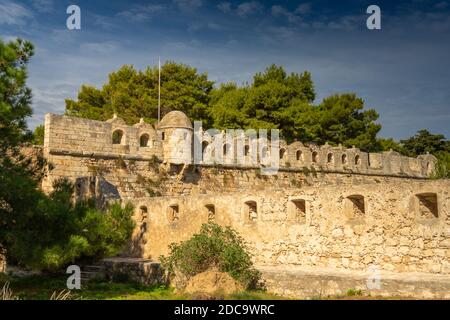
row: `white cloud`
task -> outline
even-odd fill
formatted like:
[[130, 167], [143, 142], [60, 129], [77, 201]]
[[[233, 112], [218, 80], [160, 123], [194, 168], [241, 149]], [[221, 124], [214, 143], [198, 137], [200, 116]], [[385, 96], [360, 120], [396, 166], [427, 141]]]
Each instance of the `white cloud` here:
[[8, 1], [0, 1], [0, 24], [15, 25], [23, 25], [26, 19], [32, 17], [32, 13], [26, 8], [18, 4]]
[[110, 53], [117, 50], [119, 47], [118, 43], [113, 41], [106, 41], [104, 42], [100, 42], [84, 43], [80, 45], [80, 49], [85, 53], [92, 53], [105, 54]]
[[54, 3], [53, 0], [32, 0], [32, 4], [35, 9], [39, 12], [44, 12], [44, 13], [53, 11], [54, 7]]
[[263, 6], [257, 1], [252, 1], [248, 2], [245, 2], [240, 4], [237, 8], [237, 14], [242, 17], [246, 17], [255, 14], [262, 12], [263, 8]]
[[275, 5], [271, 7], [271, 12], [274, 17], [280, 17], [285, 18], [291, 23], [299, 23], [301, 22], [301, 18], [293, 13], [289, 11], [283, 7], [279, 5]]
[[149, 20], [154, 14], [159, 12], [165, 9], [166, 8], [162, 5], [156, 4], [151, 4], [147, 5], [139, 5], [135, 6], [128, 10], [120, 12], [117, 15], [120, 17], [125, 18], [131, 21], [137, 22], [141, 22]]
[[180, 10], [185, 11], [191, 11], [202, 6], [202, 0], [174, 0], [174, 2], [178, 7]]
[[302, 3], [304, 4], [301, 4], [296, 8], [295, 13], [303, 15], [309, 13], [311, 10], [311, 4], [307, 3]]
[[217, 8], [224, 13], [229, 13], [231, 10], [231, 3], [227, 2], [221, 2], [221, 3], [217, 5]]

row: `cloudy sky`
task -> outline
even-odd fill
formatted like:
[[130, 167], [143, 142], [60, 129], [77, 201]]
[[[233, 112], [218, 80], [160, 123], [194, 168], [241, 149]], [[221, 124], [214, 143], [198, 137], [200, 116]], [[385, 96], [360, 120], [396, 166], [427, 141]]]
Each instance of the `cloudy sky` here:
[[[218, 83], [232, 81], [240, 84], [251, 80], [252, 75], [273, 63], [284, 66], [290, 72], [311, 71], [316, 85], [317, 103], [330, 94], [342, 92], [355, 92], [366, 101], [366, 106], [378, 110], [383, 128], [381, 135], [385, 137], [406, 138], [423, 128], [450, 136], [450, 0], [378, 1], [350, 0], [268, 1], [246, 0], [234, 1], [192, 0], [136, 1], [103, 0], [97, 1], [32, 0], [24, 1], [0, 0], [0, 37], [7, 40], [18, 36], [32, 41], [36, 47], [36, 53], [31, 62], [29, 83], [33, 90], [34, 116], [29, 120], [30, 128], [42, 123], [46, 112], [64, 113], [64, 98], [75, 98], [82, 83], [100, 86], [105, 82], [109, 73], [124, 64], [132, 64], [138, 68], [157, 64], [158, 56], [164, 61], [173, 60], [194, 66]], [[382, 15], [382, 30], [368, 30], [366, 26], [367, 7], [372, 4], [379, 5]], [[77, 4], [81, 9], [81, 30], [68, 30], [66, 26], [67, 6]]]

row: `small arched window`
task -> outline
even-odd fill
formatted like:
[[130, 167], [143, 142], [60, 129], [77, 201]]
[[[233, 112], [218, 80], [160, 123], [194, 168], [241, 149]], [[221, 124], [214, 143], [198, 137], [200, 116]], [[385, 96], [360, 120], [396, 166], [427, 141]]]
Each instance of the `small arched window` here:
[[334, 159], [334, 157], [332, 153], [329, 153], [327, 156], [327, 161], [328, 163], [332, 163]]
[[285, 151], [286, 153], [285, 149], [280, 149], [279, 153], [280, 159], [283, 159], [285, 155]]
[[229, 144], [224, 144], [223, 147], [223, 155], [226, 156], [230, 154], [231, 148]]
[[312, 162], [317, 163], [318, 161], [318, 154], [315, 150], [312, 154]]
[[123, 136], [123, 131], [119, 129], [117, 130], [115, 130], [112, 135], [112, 143], [115, 144], [122, 144]]
[[347, 156], [348, 155], [344, 154], [342, 156], [342, 164], [347, 164], [348, 160], [347, 161]]
[[147, 134], [143, 134], [142, 136], [141, 134], [140, 141], [140, 147], [148, 147], [149, 137], [149, 135]]
[[359, 155], [356, 155], [355, 158], [355, 165], [360, 165], [361, 163], [361, 159]]
[[296, 153], [296, 160], [299, 161], [302, 159], [302, 152], [301, 150], [297, 150]]
[[245, 145], [244, 151], [244, 155], [247, 156], [248, 156], [250, 152], [250, 148], [249, 145]]

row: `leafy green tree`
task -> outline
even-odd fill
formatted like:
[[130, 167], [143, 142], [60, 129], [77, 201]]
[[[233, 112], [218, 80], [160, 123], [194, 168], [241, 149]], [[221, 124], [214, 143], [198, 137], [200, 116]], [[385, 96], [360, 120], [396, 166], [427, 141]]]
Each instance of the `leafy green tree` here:
[[406, 152], [401, 144], [393, 139], [394, 138], [378, 138], [377, 141], [377, 146], [374, 151], [380, 152], [383, 151], [388, 151], [392, 150], [402, 154], [406, 154]]
[[416, 156], [427, 153], [433, 154], [437, 154], [439, 152], [450, 152], [450, 141], [446, 139], [444, 135], [440, 134], [431, 134], [428, 130], [424, 129], [418, 131], [416, 135], [405, 140], [400, 141], [406, 153], [411, 156]]
[[[103, 212], [86, 203], [74, 204], [72, 200], [73, 185], [67, 181], [59, 181], [55, 186], [55, 191], [48, 196], [38, 189], [38, 182], [34, 179], [35, 169], [30, 166], [30, 159], [26, 159], [19, 153], [20, 143], [30, 140], [31, 136], [26, 125], [26, 118], [31, 115], [31, 90], [26, 86], [27, 64], [33, 53], [33, 47], [30, 42], [18, 40], [5, 44], [0, 39], [0, 249], [6, 249], [7, 261], [41, 269], [54, 270], [78, 259], [93, 258], [116, 254], [127, 242], [130, 237], [133, 226], [131, 216], [133, 209], [129, 205], [124, 208], [116, 205]], [[43, 133], [42, 126], [36, 130], [35, 141], [39, 140]]]
[[[151, 124], [157, 120], [158, 90], [158, 71], [157, 67], [148, 68], [144, 71], [138, 71], [133, 66], [125, 65], [117, 71], [110, 74], [108, 82], [100, 89], [91, 86], [83, 85], [79, 91], [77, 100], [66, 99], [66, 114], [81, 117], [99, 120], [106, 120], [112, 117], [113, 113], [117, 113], [121, 117], [129, 124], [137, 123], [141, 117]], [[213, 82], [209, 81], [205, 73], [199, 74], [195, 68], [173, 62], [167, 62], [161, 68], [161, 95], [162, 115], [173, 110], [179, 110], [185, 112], [192, 120], [200, 120], [206, 123], [210, 123], [209, 116], [209, 94], [213, 87]]]
[[238, 87], [232, 83], [222, 85], [217, 89], [213, 90], [211, 94], [211, 116], [213, 119], [213, 127], [220, 129], [232, 128], [257, 129], [263, 128], [267, 129], [280, 128], [287, 139], [291, 138], [290, 133], [292, 122], [288, 115], [284, 112], [295, 102], [306, 103], [311, 103], [315, 98], [315, 93], [310, 73], [306, 72], [301, 74], [293, 73], [288, 76], [283, 68], [275, 65], [271, 65], [262, 73], [257, 73], [254, 77], [253, 82], [250, 86]]
[[450, 152], [441, 151], [435, 154], [438, 160], [436, 166], [434, 177], [434, 178], [443, 179], [450, 179]]
[[44, 125], [38, 125], [35, 129], [33, 133], [33, 137], [32, 142], [36, 145], [43, 145], [44, 143], [44, 136], [45, 130]]
[[255, 129], [264, 128], [268, 129], [277, 128], [281, 130], [282, 137], [288, 141], [299, 140], [307, 142], [340, 144], [350, 147], [354, 145], [364, 150], [375, 150], [378, 145], [376, 137], [382, 126], [374, 122], [378, 119], [378, 114], [372, 109], [364, 110], [364, 101], [353, 94], [334, 95], [325, 99], [318, 105], [311, 104], [315, 98], [314, 87], [309, 72], [287, 75], [283, 68], [272, 65], [263, 73], [257, 73], [252, 84], [248, 86], [238, 87], [234, 84], [226, 84], [211, 92], [211, 115], [213, 119], [214, 127], [221, 129], [230, 128], [251, 128]]
[[30, 116], [32, 112], [31, 107], [31, 90], [26, 86], [27, 72], [27, 64], [34, 51], [33, 45], [30, 42], [19, 39], [6, 43], [0, 39], [0, 156], [4, 156], [6, 150], [16, 146], [29, 135], [26, 124], [26, 117]]
[[[70, 263], [74, 263], [81, 260], [93, 260], [118, 254], [129, 241], [134, 225], [132, 218], [133, 208], [130, 204], [123, 208], [118, 204], [114, 204], [104, 212], [97, 210], [90, 202], [73, 204], [72, 198], [74, 186], [65, 179], [55, 182], [54, 191], [48, 196], [36, 190], [26, 190], [28, 184], [24, 184], [23, 188], [18, 191], [32, 191], [28, 194], [24, 194], [17, 196], [26, 200], [25, 204], [11, 208], [15, 214], [6, 224], [5, 241], [8, 260], [20, 265], [24, 265], [43, 270], [54, 271]], [[25, 180], [32, 180], [26, 175], [21, 177]], [[11, 203], [20, 204], [16, 201]]]
[[353, 94], [342, 94], [325, 98], [319, 106], [319, 115], [320, 131], [315, 133], [317, 138], [313, 140], [320, 144], [327, 142], [334, 144], [342, 144], [348, 147], [355, 145], [355, 146], [367, 151], [372, 150], [376, 145], [376, 137], [382, 126], [374, 122], [379, 118], [377, 112], [372, 109], [364, 110], [364, 101]]

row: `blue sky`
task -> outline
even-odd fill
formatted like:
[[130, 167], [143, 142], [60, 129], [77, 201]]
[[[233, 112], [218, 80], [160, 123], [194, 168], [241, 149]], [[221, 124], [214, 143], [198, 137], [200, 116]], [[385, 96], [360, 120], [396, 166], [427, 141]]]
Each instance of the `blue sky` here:
[[[138, 68], [156, 64], [158, 57], [192, 65], [218, 83], [230, 81], [241, 83], [251, 80], [252, 75], [273, 63], [283, 65], [290, 72], [310, 71], [316, 84], [317, 102], [329, 95], [341, 92], [355, 92], [366, 101], [366, 106], [378, 110], [383, 127], [381, 137], [407, 138], [423, 127], [450, 137], [450, 0], [376, 1], [322, 1], [251, 1], [174, 0], [162, 1], [90, 1], [36, 0], [22, 1], [0, 0], [0, 36], [7, 40], [18, 36], [32, 41], [36, 47], [36, 53], [31, 62], [29, 83], [33, 91], [34, 116], [29, 120], [30, 128], [42, 123], [46, 112], [64, 113], [64, 98], [75, 98], [82, 83], [100, 86], [107, 80], [108, 74], [124, 64], [132, 64]], [[370, 31], [366, 28], [366, 8], [373, 3], [380, 6], [382, 14], [382, 30]], [[81, 30], [67, 30], [66, 25], [66, 7], [76, 3], [81, 9]]]

